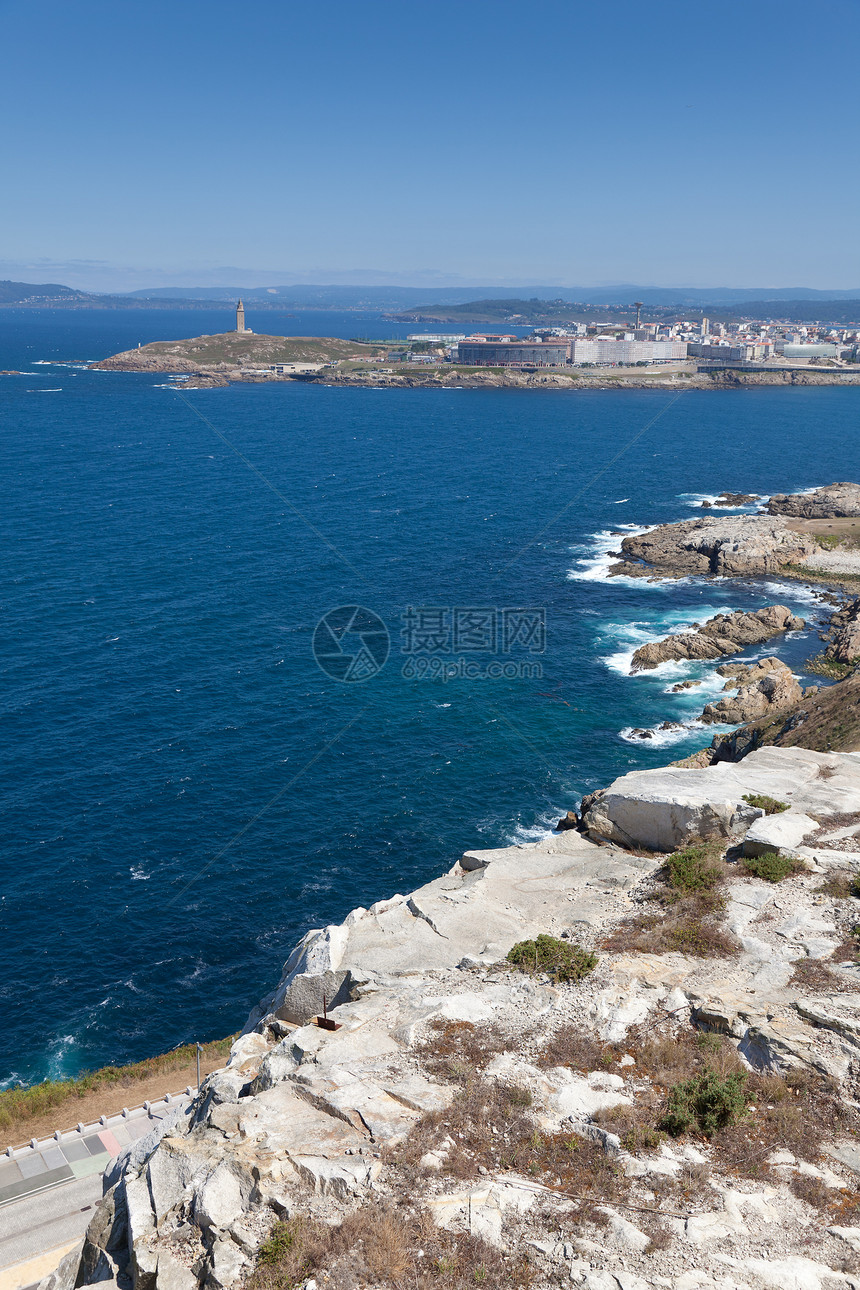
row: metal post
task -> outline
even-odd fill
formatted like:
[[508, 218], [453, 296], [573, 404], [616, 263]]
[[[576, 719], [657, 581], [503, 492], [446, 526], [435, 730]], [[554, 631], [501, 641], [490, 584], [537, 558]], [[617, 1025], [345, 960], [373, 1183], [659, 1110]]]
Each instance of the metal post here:
[[199, 1095], [200, 1089], [200, 1058], [201, 1046], [198, 1041], [196, 1044], [196, 1055], [197, 1077], [197, 1091]]

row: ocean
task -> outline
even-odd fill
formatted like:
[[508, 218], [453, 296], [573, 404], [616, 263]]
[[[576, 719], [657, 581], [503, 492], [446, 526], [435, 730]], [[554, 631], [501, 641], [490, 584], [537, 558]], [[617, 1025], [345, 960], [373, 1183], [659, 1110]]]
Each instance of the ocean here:
[[[613, 580], [605, 572], [626, 531], [687, 517], [724, 489], [771, 494], [857, 477], [857, 391], [837, 388], [598, 392], [336, 388], [299, 384], [172, 392], [154, 375], [89, 371], [81, 364], [142, 342], [226, 329], [225, 311], [148, 311], [0, 311], [0, 366], [23, 374], [0, 377], [4, 498], [2, 513], [2, 891], [0, 895], [0, 1085], [67, 1075], [236, 1031], [304, 931], [436, 876], [466, 850], [537, 839], [586, 792], [633, 768], [658, 765], [705, 745], [714, 731], [689, 724], [721, 687], [712, 665], [681, 664], [630, 677], [629, 660], [635, 646], [723, 610], [784, 603], [808, 620], [807, 629], [749, 655], [779, 654], [802, 675], [827, 605], [796, 583]], [[249, 327], [287, 334], [395, 336], [396, 326], [374, 315], [247, 312]], [[642, 742], [631, 731], [668, 721], [689, 723]], [[704, 684], [676, 695], [671, 685], [691, 676]]]

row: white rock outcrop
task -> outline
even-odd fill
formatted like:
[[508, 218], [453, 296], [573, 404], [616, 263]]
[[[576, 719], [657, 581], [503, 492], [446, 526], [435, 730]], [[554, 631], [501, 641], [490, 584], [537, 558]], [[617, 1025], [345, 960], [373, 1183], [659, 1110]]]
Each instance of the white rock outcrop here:
[[[585, 813], [601, 814], [603, 837], [594, 840], [570, 830], [522, 847], [468, 852], [449, 872], [417, 891], [352, 913], [343, 924], [309, 933], [288, 959], [278, 988], [259, 1005], [224, 1069], [209, 1076], [191, 1113], [178, 1114], [123, 1154], [105, 1176], [106, 1192], [80, 1255], [69, 1259], [43, 1290], [64, 1290], [98, 1281], [132, 1290], [239, 1290], [254, 1266], [256, 1252], [276, 1218], [310, 1211], [333, 1223], [372, 1197], [392, 1197], [387, 1152], [405, 1142], [423, 1115], [443, 1129], [420, 1159], [423, 1204], [441, 1225], [508, 1252], [521, 1240], [537, 1261], [535, 1290], [546, 1290], [564, 1280], [611, 1290], [697, 1290], [701, 1286], [764, 1289], [779, 1271], [781, 1286], [860, 1285], [839, 1270], [837, 1250], [851, 1252], [856, 1230], [847, 1222], [823, 1236], [826, 1263], [808, 1257], [797, 1236], [798, 1205], [784, 1179], [803, 1174], [828, 1188], [844, 1187], [860, 1165], [860, 1153], [851, 1141], [834, 1142], [826, 1170], [787, 1153], [774, 1153], [775, 1180], [748, 1190], [724, 1178], [681, 1217], [657, 1196], [658, 1188], [710, 1163], [707, 1144], [673, 1141], [634, 1155], [600, 1117], [631, 1110], [650, 1082], [628, 1055], [596, 1062], [597, 1069], [541, 1062], [539, 1041], [566, 1027], [622, 1047], [631, 1027], [694, 1026], [726, 1034], [750, 1067], [782, 1073], [796, 1066], [846, 1081], [860, 1071], [860, 967], [834, 962], [835, 991], [820, 997], [792, 977], [798, 960], [831, 956], [845, 930], [837, 900], [816, 892], [817, 875], [807, 871], [778, 886], [734, 873], [727, 884], [726, 921], [741, 947], [734, 957], [695, 959], [679, 954], [603, 953], [596, 972], [576, 986], [498, 968], [513, 943], [544, 932], [600, 946], [604, 932], [624, 925], [653, 881], [663, 856], [634, 854], [604, 840], [613, 830], [641, 846], [681, 844], [710, 820], [727, 842], [777, 821], [788, 831], [781, 843], [814, 838], [819, 818], [860, 810], [860, 763], [850, 756], [789, 750], [762, 750], [739, 764], [622, 776]], [[449, 1159], [462, 1148], [444, 1121], [461, 1090], [433, 1075], [417, 1044], [433, 1035], [433, 1021], [502, 1036], [483, 1066], [484, 1078], [521, 1092], [536, 1135], [562, 1135], [570, 1152], [597, 1146], [613, 1158], [613, 1171], [638, 1189], [635, 1205], [600, 1200], [603, 1228], [578, 1225], [576, 1200], [554, 1181], [511, 1168], [460, 1182], [449, 1177]], [[742, 800], [757, 792], [791, 803], [790, 810], [770, 817]], [[648, 1215], [657, 1214], [674, 1244], [665, 1256], [652, 1251]], [[839, 858], [851, 825], [821, 830]], [[324, 994], [333, 1011], [334, 1031], [314, 1024]], [[825, 871], [826, 847], [815, 847], [818, 873]]]
[[765, 812], [743, 800], [749, 796], [764, 795], [789, 804], [790, 812], [779, 816], [783, 831], [792, 831], [802, 815], [805, 820], [810, 812], [819, 817], [860, 811], [860, 761], [849, 754], [820, 753], [801, 748], [766, 748], [755, 750], [738, 763], [722, 762], [700, 769], [673, 767], [631, 772], [589, 798], [582, 823], [589, 836], [623, 845], [670, 851], [684, 846], [693, 838], [720, 838], [739, 843]]

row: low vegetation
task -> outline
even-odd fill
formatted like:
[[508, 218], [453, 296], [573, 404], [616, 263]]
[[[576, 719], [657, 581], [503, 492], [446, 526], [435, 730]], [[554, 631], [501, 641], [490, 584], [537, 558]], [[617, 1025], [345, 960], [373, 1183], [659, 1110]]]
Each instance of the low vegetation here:
[[820, 960], [809, 958], [797, 960], [793, 965], [793, 972], [789, 984], [794, 987], [813, 991], [818, 993], [856, 992], [856, 983], [846, 980]]
[[713, 890], [723, 882], [725, 874], [720, 845], [703, 842], [697, 844], [693, 844], [669, 856], [666, 863], [668, 885], [673, 892], [684, 894]]
[[790, 804], [778, 800], [768, 795], [762, 794], [745, 794], [743, 800], [752, 806], [763, 810], [767, 816], [783, 812], [790, 809]]
[[676, 1137], [695, 1129], [709, 1139], [718, 1130], [735, 1123], [744, 1116], [746, 1109], [745, 1093], [746, 1071], [737, 1071], [723, 1077], [709, 1066], [701, 1073], [674, 1086], [668, 1093], [666, 1109], [657, 1127]]
[[[122, 1086], [132, 1088], [136, 1084], [161, 1074], [167, 1075], [194, 1062], [196, 1057], [196, 1046], [190, 1043], [167, 1053], [124, 1066], [108, 1066], [85, 1074], [74, 1080], [49, 1080], [29, 1087], [8, 1089], [0, 1092], [0, 1130], [14, 1132], [15, 1128], [33, 1117], [50, 1111], [63, 1109], [70, 1121], [74, 1118], [74, 1102], [94, 1092]], [[235, 1036], [202, 1045], [201, 1061], [228, 1055]]]
[[507, 963], [521, 971], [533, 973], [547, 973], [554, 981], [564, 983], [577, 982], [594, 970], [597, 963], [597, 955], [587, 951], [574, 942], [560, 939], [547, 934], [540, 934], [533, 940], [525, 940], [514, 945], [507, 955]]
[[804, 871], [806, 867], [803, 862], [797, 858], [775, 852], [766, 852], [759, 856], [749, 857], [743, 857], [741, 863], [745, 872], [754, 877], [773, 883], [777, 883], [794, 874]]
[[416, 1054], [429, 1072], [449, 1082], [466, 1083], [477, 1075], [493, 1058], [508, 1049], [508, 1041], [496, 1026], [477, 1026], [467, 1021], [435, 1020], [430, 1023], [428, 1039], [416, 1046]]
[[654, 888], [646, 899], [659, 908], [652, 913], [644, 910], [626, 922], [620, 923], [604, 943], [604, 949], [660, 954], [674, 951], [697, 957], [729, 956], [739, 951], [738, 941], [721, 925], [725, 902], [723, 890], [727, 869], [719, 841], [698, 841], [669, 856]]
[[837, 899], [843, 899], [860, 898], [860, 876], [849, 870], [834, 870], [829, 873], [827, 877], [816, 889], [818, 893], [830, 896]]
[[506, 1290], [529, 1287], [534, 1271], [521, 1253], [506, 1254], [471, 1235], [450, 1233], [436, 1226], [426, 1210], [366, 1203], [335, 1225], [328, 1225], [312, 1217], [295, 1215], [277, 1224], [258, 1254], [257, 1268], [247, 1284], [249, 1290], [293, 1290], [315, 1275], [324, 1274], [326, 1284], [342, 1286], [408, 1287], [412, 1290], [474, 1290], [475, 1286], [499, 1287]]

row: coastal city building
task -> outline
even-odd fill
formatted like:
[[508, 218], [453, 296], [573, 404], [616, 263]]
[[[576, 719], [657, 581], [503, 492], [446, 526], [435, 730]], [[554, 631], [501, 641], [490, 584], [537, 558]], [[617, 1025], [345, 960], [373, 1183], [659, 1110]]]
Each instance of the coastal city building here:
[[534, 367], [553, 367], [566, 365], [570, 360], [570, 342], [560, 337], [545, 341], [535, 337], [524, 340], [508, 337], [491, 338], [487, 337], [471, 337], [457, 345], [457, 362], [469, 366]]
[[771, 357], [775, 349], [771, 342], [748, 341], [735, 344], [728, 342], [712, 342], [708, 343], [688, 342], [687, 353], [689, 357], [728, 361], [763, 361]]
[[457, 362], [469, 366], [532, 367], [555, 367], [586, 364], [604, 366], [662, 363], [684, 360], [687, 356], [687, 344], [680, 341], [641, 341], [633, 339], [632, 333], [627, 333], [627, 339], [618, 339], [612, 335], [588, 339], [577, 337], [570, 338], [554, 335], [546, 339], [532, 337], [522, 340], [510, 338], [470, 337], [457, 346]]

